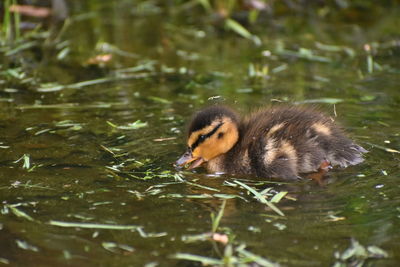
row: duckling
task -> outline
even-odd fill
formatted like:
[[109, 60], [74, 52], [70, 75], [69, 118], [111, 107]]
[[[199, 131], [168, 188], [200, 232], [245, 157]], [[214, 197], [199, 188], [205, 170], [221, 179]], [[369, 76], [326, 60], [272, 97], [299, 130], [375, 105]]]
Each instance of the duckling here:
[[356, 144], [346, 136], [340, 128], [334, 124], [331, 118], [313, 109], [301, 107], [285, 107], [279, 106], [266, 109], [260, 109], [249, 116], [241, 119], [237, 113], [228, 107], [216, 105], [205, 108], [194, 115], [189, 127], [187, 141], [187, 150], [175, 163], [178, 167], [190, 164], [189, 169], [195, 168], [204, 164], [209, 173], [249, 174], [265, 178], [282, 178], [286, 180], [292, 180], [299, 179], [301, 174], [311, 173], [329, 169], [333, 166], [345, 167], [363, 162], [363, 154], [368, 151]]

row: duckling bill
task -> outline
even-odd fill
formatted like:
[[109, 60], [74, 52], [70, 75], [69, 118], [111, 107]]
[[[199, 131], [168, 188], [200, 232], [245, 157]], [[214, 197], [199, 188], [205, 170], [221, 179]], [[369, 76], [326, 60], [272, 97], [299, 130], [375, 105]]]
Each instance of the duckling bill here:
[[176, 165], [180, 166], [189, 165], [189, 169], [195, 168], [204, 165], [208, 171], [213, 173], [218, 172], [236, 174], [250, 174], [266, 178], [281, 178], [289, 180], [298, 179], [300, 174], [313, 173], [332, 166], [345, 167], [363, 162], [363, 154], [366, 150], [349, 139], [338, 126], [336, 126], [330, 118], [317, 111], [300, 107], [277, 107], [261, 110], [241, 119], [236, 112], [225, 106], [210, 106], [200, 111], [195, 114], [189, 127], [187, 142], [187, 151], [177, 160]]

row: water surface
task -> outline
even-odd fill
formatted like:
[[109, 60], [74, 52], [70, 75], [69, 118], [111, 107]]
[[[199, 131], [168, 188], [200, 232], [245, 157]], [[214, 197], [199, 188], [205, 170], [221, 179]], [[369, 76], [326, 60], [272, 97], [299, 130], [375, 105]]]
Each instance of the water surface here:
[[[247, 250], [277, 263], [290, 266], [326, 266], [335, 263], [334, 253], [345, 251], [352, 237], [364, 245], [377, 245], [388, 253], [388, 258], [374, 261], [378, 266], [394, 266], [400, 259], [400, 219], [399, 174], [400, 126], [398, 115], [400, 105], [399, 84], [399, 46], [394, 41], [399, 37], [392, 25], [399, 22], [394, 8], [379, 7], [367, 23], [348, 21], [343, 17], [324, 19], [311, 15], [276, 15], [274, 23], [252, 27], [263, 42], [260, 46], [207, 22], [192, 18], [185, 13], [173, 14], [170, 5], [146, 9], [142, 2], [141, 9], [129, 1], [72, 1], [71, 6], [72, 23], [62, 38], [68, 41], [69, 55], [61, 61], [46, 55], [37, 69], [38, 78], [43, 82], [66, 85], [104, 77], [120, 77], [115, 81], [87, 86], [42, 92], [43, 84], [32, 85], [32, 90], [2, 91], [2, 96], [13, 101], [0, 103], [1, 148], [0, 173], [1, 210], [0, 221], [0, 261], [15, 266], [62, 266], [83, 264], [87, 266], [141, 266], [152, 263], [162, 266], [193, 266], [193, 262], [178, 260], [171, 257], [178, 252], [220, 258], [216, 246], [223, 252], [225, 245], [215, 245], [210, 241], [187, 242], [184, 237], [211, 232], [210, 213], [219, 211], [224, 193], [238, 197], [227, 201], [219, 232], [229, 234], [234, 246], [245, 244]], [[303, 104], [317, 106], [341, 124], [353, 139], [370, 151], [363, 164], [345, 169], [332, 171], [324, 186], [308, 180], [299, 183], [278, 185], [252, 177], [210, 176], [200, 169], [193, 172], [179, 172], [171, 165], [184, 150], [185, 126], [192, 113], [203, 106], [217, 102], [227, 103], [244, 114], [256, 108], [281, 102], [288, 105]], [[237, 178], [244, 178], [260, 191], [268, 187], [289, 192], [290, 199], [284, 199], [276, 205], [286, 214], [283, 218], [255, 199], [242, 188], [229, 186]], [[73, 227], [69, 228], [51, 225], [51, 221], [140, 226], [140, 230], [116, 230]], [[113, 53], [113, 60], [103, 66], [92, 66], [86, 63], [89, 58], [102, 53]], [[372, 45], [375, 67], [368, 71], [366, 44]], [[116, 128], [139, 120], [148, 124], [132, 131]], [[341, 49], [332, 51], [323, 45], [331, 45]], [[313, 56], [301, 58], [310, 50]], [[143, 76], [126, 78], [138, 74]]]

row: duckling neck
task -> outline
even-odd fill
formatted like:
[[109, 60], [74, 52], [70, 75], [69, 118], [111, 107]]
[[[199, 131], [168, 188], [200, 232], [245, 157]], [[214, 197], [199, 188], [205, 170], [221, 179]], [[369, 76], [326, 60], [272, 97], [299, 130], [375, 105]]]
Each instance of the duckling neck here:
[[227, 172], [226, 168], [225, 167], [225, 159], [226, 155], [224, 154], [222, 154], [208, 161], [206, 167], [208, 172], [211, 173], [223, 173]]
[[239, 134], [239, 139], [231, 149], [225, 153], [218, 156], [208, 161], [206, 167], [208, 172], [213, 173], [242, 173], [242, 164], [247, 163], [246, 156], [248, 159], [247, 150], [242, 153], [240, 150], [241, 144], [241, 139]]

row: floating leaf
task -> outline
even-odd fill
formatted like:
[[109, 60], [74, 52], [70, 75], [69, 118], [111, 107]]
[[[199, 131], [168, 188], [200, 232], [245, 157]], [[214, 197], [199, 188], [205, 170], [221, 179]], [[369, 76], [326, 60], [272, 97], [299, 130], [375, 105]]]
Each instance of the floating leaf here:
[[84, 228], [95, 229], [100, 229], [121, 230], [136, 230], [141, 226], [133, 225], [113, 225], [109, 224], [89, 223], [82, 223], [66, 222], [50, 220], [49, 223], [50, 225], [62, 227]]
[[122, 130], [134, 130], [142, 128], [148, 126], [148, 124], [147, 122], [143, 122], [140, 120], [138, 120], [132, 123], [128, 123], [127, 125], [119, 126], [112, 123], [108, 121], [107, 122], [111, 127], [116, 128]]
[[247, 200], [243, 197], [238, 195], [230, 194], [221, 194], [217, 193], [219, 194], [213, 194], [214, 197], [224, 199], [228, 199], [239, 198], [245, 201], [246, 202], [248, 202], [248, 200]]
[[232, 19], [228, 18], [227, 20], [226, 18], [225, 24], [227, 28], [235, 32], [241, 36], [247, 39], [251, 39], [252, 38], [252, 34], [249, 31], [236, 21]]
[[348, 47], [331, 45], [324, 44], [317, 42], [316, 43], [316, 47], [321, 50], [329, 52], [344, 52], [350, 57], [354, 57], [356, 53], [355, 52], [352, 48]]
[[178, 253], [172, 256], [172, 257], [176, 259], [186, 260], [200, 262], [204, 265], [223, 265], [224, 262], [221, 260], [213, 258], [196, 255], [192, 254], [184, 253]]
[[279, 230], [281, 231], [287, 228], [288, 227], [284, 224], [280, 223], [274, 223], [273, 226], [274, 226]]
[[171, 104], [172, 102], [166, 99], [154, 96], [149, 96], [148, 99], [152, 100], [152, 101], [164, 104]]
[[251, 192], [260, 202], [267, 205], [268, 206], [277, 213], [282, 216], [285, 216], [283, 212], [278, 209], [274, 204], [265, 199], [265, 197], [258, 192], [253, 188], [252, 188], [245, 184], [239, 181], [235, 180], [234, 182]]
[[8, 259], [4, 258], [1, 258], [0, 256], [0, 263], [6, 264], [10, 264], [10, 261]]
[[31, 168], [30, 167], [30, 155], [28, 154], [24, 154], [22, 157], [12, 163], [17, 163], [21, 161], [22, 160], [23, 160], [23, 164], [22, 168], [27, 169]]
[[351, 239], [351, 243], [350, 247], [346, 249], [343, 253], [335, 252], [335, 258], [338, 259], [334, 266], [350, 266], [347, 264], [351, 264], [351, 266], [364, 266], [364, 264], [368, 259], [379, 258], [385, 258], [389, 256], [385, 251], [380, 248], [376, 246], [369, 246], [366, 248], [362, 245], [355, 239]]
[[205, 241], [211, 237], [212, 233], [202, 233], [204, 234], [190, 235], [183, 235], [182, 238], [181, 238], [183, 242], [187, 243], [191, 243], [199, 241]]
[[335, 104], [340, 103], [344, 101], [343, 99], [335, 98], [320, 98], [318, 99], [311, 99], [295, 102], [295, 104], [312, 103], [318, 103]]
[[260, 266], [267, 267], [276, 267], [280, 265], [266, 259], [260, 256], [255, 254], [248, 251], [243, 248], [237, 248], [238, 253], [241, 255], [246, 257], [247, 261], [256, 263]]
[[120, 249], [124, 250], [128, 252], [134, 252], [135, 249], [132, 247], [128, 245], [113, 243], [115, 242], [102, 242], [102, 244], [103, 248], [109, 251], [114, 253], [118, 253], [120, 250]]
[[19, 248], [26, 250], [30, 250], [32, 251], [37, 252], [40, 250], [35, 246], [31, 245], [25, 241], [21, 240], [16, 240], [16, 242]]
[[400, 153], [400, 151], [395, 149], [385, 147], [375, 144], [371, 144], [373, 143], [365, 142], [368, 144], [374, 147], [385, 151], [391, 153]]
[[90, 104], [84, 105], [76, 103], [61, 103], [63, 104], [58, 104], [40, 105], [34, 104], [36, 105], [22, 105], [15, 108], [23, 110], [36, 109], [79, 109], [100, 108], [109, 108], [113, 106], [115, 104], [105, 103], [100, 103]]
[[150, 77], [156, 75], [153, 73], [135, 73], [137, 74], [132, 74], [114, 77], [106, 77], [92, 80], [84, 81], [72, 84], [66, 85], [60, 85], [44, 86], [40, 88], [37, 89], [38, 92], [52, 92], [59, 91], [65, 89], [80, 89], [84, 87], [100, 84], [105, 83], [116, 81], [119, 81], [133, 79], [138, 79]]
[[294, 51], [281, 48], [278, 48], [275, 52], [276, 54], [284, 56], [290, 56], [299, 58], [311, 61], [319, 62], [324, 63], [329, 63], [333, 61], [329, 58], [321, 56], [314, 55], [310, 49], [302, 48], [301, 47], [298, 51]]
[[270, 202], [275, 203], [279, 203], [280, 201], [288, 192], [284, 191], [282, 191], [274, 195]]
[[376, 99], [376, 96], [372, 95], [364, 95], [362, 96], [361, 96], [360, 100], [363, 101], [367, 102], [372, 101]]
[[370, 254], [371, 252], [370, 256], [372, 257], [379, 258], [384, 258], [388, 257], [388, 253], [382, 249], [376, 246], [368, 246], [367, 249]]
[[162, 237], [167, 235], [167, 233], [166, 232], [154, 233], [146, 233], [143, 229], [142, 227], [138, 227], [136, 230], [142, 238], [147, 238]]
[[24, 218], [30, 221], [36, 221], [33, 218], [26, 213], [20, 210], [14, 206], [12, 205], [6, 205], [6, 207], [10, 209], [14, 215], [18, 216], [16, 217]]
[[187, 181], [184, 182], [189, 185], [190, 185], [204, 189], [217, 192], [220, 192], [220, 190], [206, 186], [194, 183]]
[[63, 253], [64, 259], [69, 260], [73, 257], [72, 256], [71, 253], [67, 250], [63, 250]]

